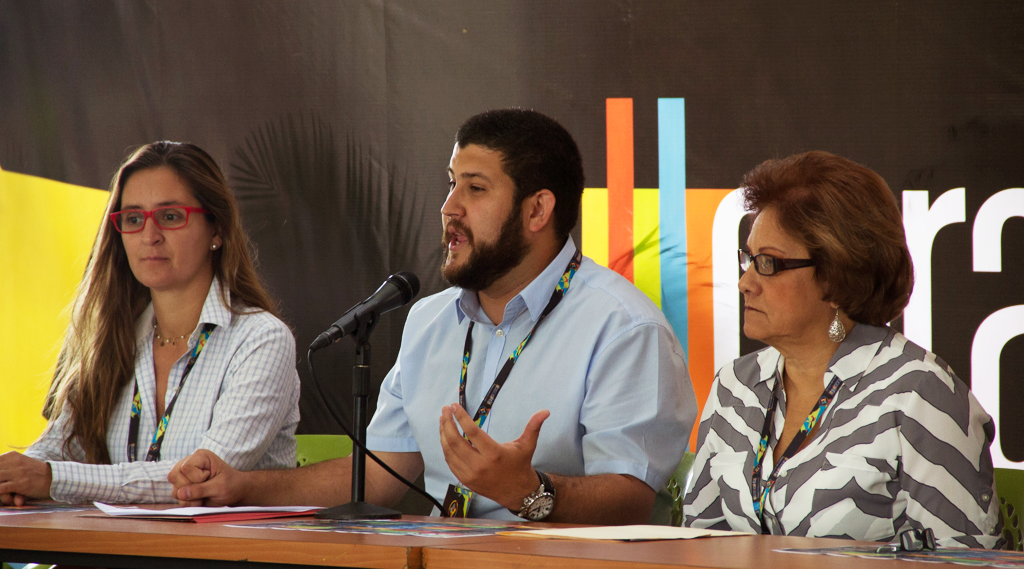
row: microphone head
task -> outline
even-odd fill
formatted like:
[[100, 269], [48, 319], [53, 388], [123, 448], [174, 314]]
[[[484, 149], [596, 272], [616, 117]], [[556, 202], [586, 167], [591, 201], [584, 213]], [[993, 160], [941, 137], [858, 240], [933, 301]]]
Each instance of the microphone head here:
[[394, 284], [398, 289], [402, 297], [402, 303], [403, 305], [409, 302], [418, 294], [420, 287], [419, 279], [413, 273], [405, 271], [399, 271], [387, 279]]

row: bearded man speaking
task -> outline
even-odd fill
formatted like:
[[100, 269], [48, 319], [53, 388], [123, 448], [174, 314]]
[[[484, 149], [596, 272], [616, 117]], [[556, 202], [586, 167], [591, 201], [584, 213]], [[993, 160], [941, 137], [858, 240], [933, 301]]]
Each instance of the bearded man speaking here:
[[[408, 315], [398, 360], [383, 382], [375, 414], [368, 428], [367, 446], [399, 473], [410, 479], [425, 471], [426, 491], [440, 501], [452, 491], [468, 497], [468, 517], [541, 520], [593, 524], [631, 524], [648, 522], [656, 493], [674, 471], [684, 453], [697, 408], [681, 346], [660, 310], [626, 279], [582, 256], [569, 234], [578, 219], [584, 179], [581, 155], [571, 135], [556, 121], [533, 110], [493, 110], [468, 119], [458, 131], [449, 166], [449, 193], [441, 211], [446, 252], [440, 272], [452, 288], [417, 302]], [[182, 504], [336, 505], [349, 500], [351, 459], [339, 459], [293, 470], [235, 472], [209, 451], [199, 451], [177, 465], [169, 477]], [[398, 501], [407, 488], [373, 462], [366, 465], [366, 501], [386, 507]]]

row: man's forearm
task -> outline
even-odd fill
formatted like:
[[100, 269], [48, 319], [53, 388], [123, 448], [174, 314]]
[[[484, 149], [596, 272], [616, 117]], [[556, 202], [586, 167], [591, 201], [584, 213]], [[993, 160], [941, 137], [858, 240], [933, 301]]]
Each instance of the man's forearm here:
[[274, 506], [287, 505], [320, 506], [329, 507], [350, 501], [351, 495], [351, 457], [344, 457], [294, 469], [286, 469], [238, 472], [242, 497], [239, 505], [259, 505]]
[[604, 525], [648, 524], [653, 508], [656, 493], [646, 483], [630, 475], [607, 474], [579, 477], [568, 477], [549, 474], [556, 491], [555, 507], [546, 522], [580, 523]]
[[[352, 464], [351, 457], [345, 457], [295, 469], [245, 472], [242, 487], [244, 491], [243, 503], [257, 505], [304, 505], [329, 507], [349, 502], [351, 498], [351, 484]], [[368, 460], [366, 465], [365, 502], [391, 508], [405, 493], [407, 487], [395, 479], [374, 461]], [[403, 453], [377, 452], [377, 456], [407, 479], [413, 480], [423, 471], [423, 462], [419, 453]]]

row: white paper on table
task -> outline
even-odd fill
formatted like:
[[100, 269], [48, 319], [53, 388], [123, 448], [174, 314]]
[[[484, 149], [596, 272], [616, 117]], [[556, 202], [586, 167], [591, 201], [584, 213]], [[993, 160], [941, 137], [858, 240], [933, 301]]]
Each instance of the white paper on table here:
[[20, 515], [31, 514], [45, 514], [63, 512], [71, 512], [88, 511], [91, 509], [87, 506], [83, 506], [43, 504], [28, 503], [22, 510], [15, 507], [0, 507], [0, 516]]
[[560, 529], [530, 530], [511, 532], [505, 535], [595, 540], [634, 541], [688, 539], [707, 537], [727, 537], [749, 535], [753, 534], [732, 531], [653, 525], [632, 525], [630, 526], [602, 526]]
[[94, 501], [95, 506], [107, 515], [114, 516], [178, 517], [190, 517], [214, 514], [224, 514], [262, 512], [297, 512], [321, 509], [323, 508], [315, 506], [285, 506], [263, 507], [252, 506], [234, 507], [189, 507], [165, 509], [145, 509], [133, 506], [123, 507], [114, 506]]

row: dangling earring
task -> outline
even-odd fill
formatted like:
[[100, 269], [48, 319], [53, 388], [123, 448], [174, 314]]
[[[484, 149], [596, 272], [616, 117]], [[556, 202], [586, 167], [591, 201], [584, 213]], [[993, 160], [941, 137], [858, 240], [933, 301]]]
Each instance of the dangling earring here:
[[846, 331], [845, 327], [839, 318], [839, 308], [836, 309], [836, 314], [829, 327], [828, 332], [829, 339], [833, 342], [840, 343], [846, 338]]

